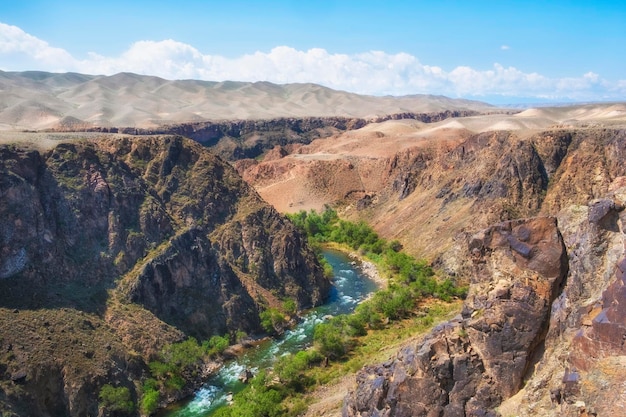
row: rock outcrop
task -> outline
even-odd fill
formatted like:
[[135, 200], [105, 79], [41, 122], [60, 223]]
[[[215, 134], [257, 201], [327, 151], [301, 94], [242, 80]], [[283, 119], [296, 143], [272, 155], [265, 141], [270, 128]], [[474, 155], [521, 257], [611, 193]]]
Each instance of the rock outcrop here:
[[551, 304], [567, 274], [567, 260], [565, 247], [554, 218], [537, 218], [501, 223], [469, 238], [467, 249], [473, 271], [470, 292], [463, 308], [462, 315], [452, 321], [439, 326], [419, 344], [405, 347], [395, 359], [381, 365], [367, 367], [358, 373], [356, 390], [345, 399], [344, 416], [484, 416], [495, 415], [493, 409], [518, 391], [531, 364], [534, 353], [541, 348], [548, 327]]
[[626, 254], [626, 237], [622, 226], [626, 218], [623, 209], [623, 203], [626, 199], [626, 188], [621, 187], [621, 178], [616, 178], [613, 183], [618, 188], [604, 198], [596, 199], [585, 205], [573, 205], [561, 211], [558, 218], [563, 237], [568, 250], [570, 270], [563, 290], [552, 306], [549, 330], [544, 344], [546, 349], [539, 355], [535, 369], [529, 374], [525, 385], [516, 397], [503, 404], [504, 410], [516, 410], [520, 416], [544, 415], [549, 416], [571, 416], [590, 415], [605, 416], [622, 415], [626, 409], [626, 396], [624, 392], [624, 379], [626, 364], [623, 359], [626, 355], [625, 339], [624, 288], [624, 258]]
[[99, 387], [107, 383], [128, 388], [135, 403], [139, 396], [139, 381], [147, 375], [147, 365], [165, 344], [193, 336], [200, 340], [241, 331], [254, 335], [262, 332], [258, 314], [267, 307], [281, 305], [283, 299], [293, 299], [301, 310], [322, 303], [330, 287], [314, 254], [292, 224], [259, 198], [229, 165], [194, 141], [174, 136], [131, 138], [125, 137], [61, 143], [45, 153], [8, 146], [0, 146], [0, 405], [3, 415], [97, 415]]

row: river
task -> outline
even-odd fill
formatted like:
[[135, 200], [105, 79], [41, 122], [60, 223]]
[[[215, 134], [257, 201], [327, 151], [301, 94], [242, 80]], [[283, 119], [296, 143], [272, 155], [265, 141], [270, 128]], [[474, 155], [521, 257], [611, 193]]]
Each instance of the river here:
[[306, 313], [296, 327], [286, 332], [281, 338], [270, 340], [248, 350], [238, 358], [228, 362], [212, 377], [196, 393], [190, 400], [171, 406], [165, 411], [158, 414], [159, 417], [188, 417], [211, 416], [217, 409], [226, 405], [228, 393], [238, 393], [244, 386], [238, 379], [239, 374], [246, 369], [250, 369], [255, 374], [261, 369], [265, 369], [271, 367], [277, 357], [290, 353], [295, 353], [306, 348], [312, 344], [313, 330], [315, 324], [322, 322], [324, 316], [350, 313], [363, 300], [370, 294], [377, 289], [377, 284], [359, 270], [345, 253], [340, 251], [325, 249], [323, 255], [333, 268], [334, 275], [333, 286], [327, 303]]

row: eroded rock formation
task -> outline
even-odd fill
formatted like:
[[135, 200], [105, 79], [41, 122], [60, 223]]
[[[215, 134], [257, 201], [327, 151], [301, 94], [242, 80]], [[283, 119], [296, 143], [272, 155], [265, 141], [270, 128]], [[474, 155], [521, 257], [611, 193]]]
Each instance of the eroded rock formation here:
[[480, 416], [496, 415], [492, 411], [504, 399], [514, 394], [519, 390], [534, 353], [541, 345], [549, 322], [550, 306], [567, 274], [567, 260], [565, 247], [554, 218], [537, 218], [502, 223], [473, 236], [466, 244], [473, 270], [471, 288], [460, 317], [437, 328], [419, 344], [406, 347], [393, 359], [382, 365], [367, 367], [357, 375], [357, 389], [345, 399], [344, 416]]

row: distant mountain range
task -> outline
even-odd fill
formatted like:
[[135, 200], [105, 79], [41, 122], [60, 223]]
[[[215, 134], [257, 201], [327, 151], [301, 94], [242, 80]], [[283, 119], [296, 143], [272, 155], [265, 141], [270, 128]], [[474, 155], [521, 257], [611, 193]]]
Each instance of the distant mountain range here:
[[168, 124], [213, 120], [238, 119], [263, 119], [281, 117], [327, 117], [338, 116], [366, 118], [406, 112], [422, 113], [452, 110], [493, 111], [495, 107], [483, 102], [429, 95], [391, 96], [378, 97], [361, 95], [335, 90], [314, 84], [291, 84], [279, 85], [266, 82], [216, 82], [193, 80], [167, 80], [157, 77], [123, 73], [110, 76], [30, 71], [22, 72], [0, 72], [0, 130], [57, 128], [62, 127], [140, 127], [147, 128]]

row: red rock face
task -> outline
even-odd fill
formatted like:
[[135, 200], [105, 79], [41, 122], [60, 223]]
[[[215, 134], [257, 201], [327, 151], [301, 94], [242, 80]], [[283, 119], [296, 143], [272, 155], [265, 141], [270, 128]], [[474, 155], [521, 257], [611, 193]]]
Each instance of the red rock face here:
[[422, 343], [402, 350], [394, 360], [379, 366], [367, 367], [357, 375], [358, 388], [345, 399], [344, 416], [428, 416], [497, 415], [492, 410], [503, 400], [516, 393], [521, 385], [531, 357], [545, 336], [549, 319], [550, 307], [568, 270], [565, 247], [554, 218], [538, 218], [501, 223], [473, 236], [468, 243], [468, 250], [473, 262], [472, 286], [460, 317], [436, 328]]

